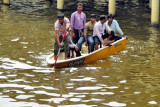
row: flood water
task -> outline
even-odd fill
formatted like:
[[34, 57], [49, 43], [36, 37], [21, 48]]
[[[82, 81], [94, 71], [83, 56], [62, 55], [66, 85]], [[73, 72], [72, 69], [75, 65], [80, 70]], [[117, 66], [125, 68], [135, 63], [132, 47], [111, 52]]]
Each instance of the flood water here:
[[[160, 32], [160, 28], [154, 28], [150, 26], [150, 9], [142, 3], [137, 2], [137, 0], [129, 1], [117, 6], [117, 14], [116, 19], [119, 23], [123, 31], [128, 38], [126, 50], [120, 52], [110, 56], [105, 59], [99, 60], [85, 65], [81, 67], [66, 68], [60, 69], [54, 69], [47, 66], [45, 59], [47, 55], [53, 53], [53, 47], [55, 35], [54, 24], [56, 20], [56, 16], [59, 12], [55, 9], [55, 4], [48, 8], [43, 3], [38, 9], [34, 9], [31, 7], [22, 8], [11, 5], [10, 7], [0, 5], [1, 10], [0, 11], [0, 107], [13, 107], [30, 106], [37, 107], [41, 106], [44, 107], [57, 106], [61, 107], [82, 106], [86, 107], [95, 106], [111, 106], [115, 107], [119, 106], [136, 107], [149, 107], [147, 106], [155, 107], [160, 106]], [[101, 10], [96, 9], [96, 5], [94, 8], [89, 10], [87, 9], [84, 11], [89, 18], [90, 13], [95, 13], [99, 16], [101, 14], [107, 14], [107, 7], [101, 6]], [[64, 14], [69, 18], [74, 9], [70, 10], [64, 10]]]

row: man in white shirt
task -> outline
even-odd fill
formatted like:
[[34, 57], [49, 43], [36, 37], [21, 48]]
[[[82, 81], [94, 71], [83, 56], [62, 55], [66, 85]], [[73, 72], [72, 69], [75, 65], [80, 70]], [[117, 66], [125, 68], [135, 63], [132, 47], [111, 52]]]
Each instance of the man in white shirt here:
[[[102, 38], [105, 39], [105, 38], [108, 38], [109, 40], [116, 41], [122, 38], [122, 37], [128, 38], [124, 35], [123, 31], [121, 29], [119, 26], [118, 22], [116, 20], [114, 20], [114, 15], [110, 14], [107, 17], [108, 18], [108, 21], [105, 23], [106, 25], [109, 26], [110, 29], [111, 29], [111, 34], [112, 36], [109, 35], [108, 34], [105, 34], [105, 35], [104, 34]], [[115, 34], [116, 34], [116, 31], [118, 31], [119, 34], [120, 34], [121, 36], [116, 36]], [[121, 36], [123, 36], [121, 37]]]
[[109, 25], [108, 27], [106, 23], [105, 25], [106, 20], [106, 16], [105, 15], [101, 15], [100, 17], [100, 21], [99, 21], [94, 25], [93, 32], [93, 37], [95, 44], [95, 50], [99, 49], [98, 48], [98, 46], [99, 44], [101, 48], [101, 46], [104, 42], [103, 37], [102, 39], [102, 34], [103, 36], [106, 30], [109, 35], [111, 34], [111, 29], [110, 31]]

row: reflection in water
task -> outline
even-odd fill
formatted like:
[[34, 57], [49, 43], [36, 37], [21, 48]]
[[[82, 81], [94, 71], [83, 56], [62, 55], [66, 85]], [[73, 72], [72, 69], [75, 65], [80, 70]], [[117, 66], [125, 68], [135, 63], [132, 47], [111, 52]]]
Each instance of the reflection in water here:
[[3, 5], [1, 9], [3, 12], [8, 12], [9, 8], [9, 5]]
[[[4, 5], [0, 5], [1, 8], [0, 13], [0, 87], [0, 105], [5, 107], [10, 105], [17, 106], [49, 106], [84, 106], [88, 107], [93, 106], [136, 106], [145, 107], [151, 105], [160, 106], [159, 98], [160, 86], [159, 84], [160, 78], [159, 70], [160, 71], [159, 55], [160, 51], [159, 45], [160, 43], [160, 32], [159, 28], [150, 28], [150, 13], [148, 8], [144, 8], [145, 4], [142, 2], [134, 0], [127, 0], [123, 2], [117, 1], [117, 14], [116, 18], [124, 32], [129, 38], [127, 45], [127, 49], [121, 52], [101, 60], [96, 61], [81, 67], [57, 69], [47, 67], [47, 63], [45, 61], [46, 56], [53, 53], [53, 46], [55, 34], [54, 28], [54, 24], [57, 14], [55, 0], [52, 4], [50, 1], [42, 1], [33, 6], [34, 3], [25, 2], [23, 5], [20, 0], [15, 0], [14, 5], [7, 7]], [[99, 2], [96, 0], [90, 0], [84, 3], [86, 7], [84, 11], [88, 16], [92, 13], [96, 13], [98, 17], [101, 14], [107, 14], [107, 2], [103, 1]], [[74, 10], [75, 11], [73, 7], [75, 2], [66, 2], [67, 7], [73, 10], [68, 9], [63, 12], [69, 19], [71, 14]]]

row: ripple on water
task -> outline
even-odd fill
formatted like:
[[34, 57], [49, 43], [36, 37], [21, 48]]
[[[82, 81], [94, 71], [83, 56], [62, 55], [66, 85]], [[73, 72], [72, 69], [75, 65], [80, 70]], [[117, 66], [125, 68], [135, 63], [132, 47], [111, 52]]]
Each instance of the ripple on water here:
[[45, 91], [31, 91], [30, 93], [40, 94], [44, 94], [49, 96], [60, 97], [60, 94], [54, 93], [49, 93]]
[[90, 81], [95, 79], [96, 78], [86, 77], [82, 79], [72, 79], [69, 81]]
[[0, 87], [3, 88], [11, 88], [9, 87], [14, 88], [22, 88], [26, 90], [31, 90], [35, 88], [37, 87], [35, 87], [24, 85], [12, 84], [0, 84]]
[[18, 58], [23, 61], [23, 60], [27, 60], [24, 58]]
[[28, 64], [32, 64], [34, 62], [29, 61], [25, 62]]
[[86, 70], [94, 70], [101, 69], [101, 67], [86, 67]]
[[91, 105], [81, 104], [77, 104], [75, 105], [60, 105], [57, 107], [96, 107], [98, 105]]
[[103, 88], [113, 89], [117, 89], [119, 87], [115, 86], [109, 86], [111, 87], [107, 86]]
[[52, 98], [50, 99], [39, 99], [42, 101], [55, 102], [53, 103], [59, 104], [61, 102], [66, 100], [66, 98]]
[[98, 87], [97, 86], [93, 87], [81, 87], [75, 89], [77, 90], [95, 90], [102, 89], [102, 87]]
[[19, 42], [22, 44], [28, 44], [28, 42]]
[[104, 103], [102, 104], [114, 107], [119, 107], [126, 106], [126, 104], [124, 103], [120, 103], [113, 101], [114, 102]]
[[8, 77], [4, 76], [0, 76], [0, 79], [8, 79]]
[[152, 104], [159, 104], [155, 101], [150, 101], [147, 103]]
[[[0, 67], [5, 69], [44, 69], [44, 68], [40, 68], [40, 67], [35, 67], [35, 66], [32, 66], [25, 63], [22, 63], [22, 62], [18, 62], [19, 61], [12, 60], [8, 58], [4, 58], [2, 59], [2, 62], [6, 62], [6, 63], [3, 63], [3, 65], [0, 65]], [[46, 69], [46, 68], [45, 68]]]
[[125, 80], [121, 80], [123, 81], [119, 81], [119, 83], [126, 83], [128, 81]]
[[25, 92], [24, 91], [16, 90], [7, 90], [4, 92], [15, 92], [19, 94], [24, 94]]
[[134, 92], [134, 94], [140, 94], [142, 92]]
[[18, 41], [20, 39], [18, 38], [14, 39], [10, 41]]
[[104, 101], [104, 99], [100, 99], [92, 98], [91, 101]]
[[113, 95], [115, 93], [111, 92], [94, 92], [90, 94], [99, 95]]
[[73, 102], [77, 102], [81, 101], [81, 98], [70, 98], [69, 100]]
[[28, 53], [35, 53], [33, 51], [29, 51]]
[[27, 46], [23, 46], [23, 48], [27, 48]]
[[51, 73], [56, 71], [50, 69], [44, 70], [39, 70], [41, 69], [37, 70], [32, 70], [33, 72], [46, 73]]
[[35, 75], [33, 75], [25, 73], [24, 75], [30, 77], [35, 77]]
[[36, 96], [34, 95], [20, 95], [15, 98], [17, 99], [26, 99], [31, 98]]
[[8, 77], [16, 77], [18, 75], [14, 74], [9, 74], [11, 75], [5, 75]]

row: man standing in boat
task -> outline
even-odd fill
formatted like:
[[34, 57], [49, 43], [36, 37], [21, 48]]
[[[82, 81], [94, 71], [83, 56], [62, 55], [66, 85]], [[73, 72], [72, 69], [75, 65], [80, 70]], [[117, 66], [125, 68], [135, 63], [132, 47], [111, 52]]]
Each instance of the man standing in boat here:
[[98, 46], [99, 44], [101, 48], [103, 46], [101, 45], [105, 42], [104, 41], [102, 37], [104, 35], [105, 31], [110, 35], [111, 34], [111, 30], [107, 24], [105, 24], [106, 20], [106, 16], [105, 15], [101, 15], [100, 17], [100, 21], [97, 22], [94, 26], [93, 31], [93, 35], [95, 46], [95, 50], [99, 49], [98, 48]]
[[[64, 14], [58, 14], [58, 19], [55, 23], [55, 28], [56, 34], [54, 46], [54, 57], [55, 61], [58, 53], [59, 48], [63, 47], [62, 46], [61, 42], [65, 33], [69, 27], [70, 26], [70, 22], [68, 18], [64, 17]], [[69, 37], [67, 32], [64, 39], [64, 45], [65, 59], [67, 59], [67, 56], [69, 52]]]
[[86, 21], [86, 17], [85, 13], [82, 12], [83, 8], [83, 4], [82, 3], [78, 3], [77, 6], [77, 12], [76, 10], [73, 14], [72, 12], [71, 18], [71, 22], [72, 34], [73, 38], [71, 39], [73, 39], [73, 43], [76, 44], [77, 44], [78, 40], [82, 37], [84, 33], [84, 29]]
[[[111, 32], [112, 36], [109, 35], [107, 34], [103, 35], [103, 39], [108, 38], [109, 40], [116, 41], [122, 38], [122, 37], [128, 38], [124, 34], [119, 26], [118, 22], [116, 20], [114, 20], [114, 15], [110, 14], [107, 17], [108, 18], [108, 21], [105, 23], [106, 25], [109, 26], [112, 32]], [[121, 36], [116, 36], [115, 34], [116, 34], [116, 31], [118, 31], [119, 34], [120, 34]], [[123, 36], [121, 37], [121, 36]]]

